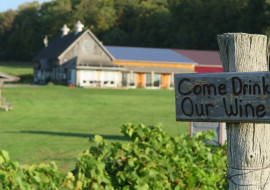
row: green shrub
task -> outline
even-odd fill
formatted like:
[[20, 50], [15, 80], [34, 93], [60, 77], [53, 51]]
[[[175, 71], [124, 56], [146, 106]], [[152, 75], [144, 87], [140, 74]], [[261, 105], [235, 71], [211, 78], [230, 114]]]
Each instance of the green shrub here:
[[63, 174], [54, 163], [26, 166], [22, 166], [15, 162], [10, 160], [7, 151], [0, 151], [0, 189], [18, 189], [22, 190], [47, 189], [73, 189], [77, 190], [88, 189], [125, 189], [123, 190], [134, 189], [144, 190], [151, 189], [190, 189], [194, 190], [199, 189], [205, 190], [224, 189], [228, 189], [228, 184], [224, 177], [227, 162], [225, 147], [212, 147], [205, 144], [205, 140], [212, 140], [216, 134], [212, 131], [198, 133], [193, 138], [188, 135], [170, 136], [159, 126], [153, 127], [154, 126], [147, 127], [143, 125], [129, 123], [121, 126], [121, 132], [132, 141], [123, 144], [117, 143], [108, 144], [101, 136], [97, 135], [93, 139], [96, 144], [79, 156], [76, 168], [73, 173]]
[[46, 84], [49, 86], [54, 86], [54, 82], [51, 81]]
[[19, 83], [32, 83], [33, 81], [33, 74], [22, 74], [18, 76], [20, 79], [18, 82]]
[[223, 177], [226, 171], [226, 154], [225, 147], [219, 148], [207, 146], [204, 142], [206, 140], [211, 140], [216, 136], [212, 130], [205, 133], [201, 132], [195, 136], [183, 135], [172, 137], [168, 136], [166, 132], [160, 127], [147, 127], [143, 125], [129, 123], [122, 126], [121, 131], [125, 136], [130, 138], [132, 142], [123, 144], [117, 143], [107, 144], [101, 136], [95, 136], [94, 140], [97, 146], [92, 147], [81, 155], [79, 159], [75, 174], [78, 189], [172, 189], [203, 189], [207, 190], [216, 189], [227, 189], [228, 185], [226, 181]]
[[74, 177], [71, 172], [66, 175], [61, 172], [54, 163], [48, 164], [33, 165], [29, 166], [25, 165], [26, 166], [21, 166], [16, 162], [10, 160], [7, 152], [2, 150], [0, 153], [0, 189], [4, 189], [7, 190], [11, 189], [26, 190], [49, 189], [54, 190], [61, 189], [74, 189]]

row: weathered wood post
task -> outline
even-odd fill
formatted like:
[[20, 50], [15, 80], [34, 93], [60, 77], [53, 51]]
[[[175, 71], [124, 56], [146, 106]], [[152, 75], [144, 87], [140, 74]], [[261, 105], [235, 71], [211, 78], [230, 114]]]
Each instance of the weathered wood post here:
[[[252, 190], [270, 189], [270, 124], [246, 123], [227, 123], [227, 140], [228, 144], [227, 148], [228, 164], [228, 170], [227, 174], [229, 181], [229, 185], [231, 190], [237, 189]], [[225, 33], [217, 37], [220, 50], [220, 55], [224, 72], [241, 72], [268, 71], [267, 51], [268, 47], [267, 36], [261, 35], [255, 35], [239, 33]]]

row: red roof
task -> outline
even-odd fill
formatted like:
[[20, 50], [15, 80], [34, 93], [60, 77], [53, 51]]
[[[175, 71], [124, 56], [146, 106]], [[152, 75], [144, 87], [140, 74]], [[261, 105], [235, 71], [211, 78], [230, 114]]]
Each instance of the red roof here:
[[214, 66], [221, 67], [222, 65], [219, 55], [218, 51], [214, 51], [196, 50], [188, 50], [174, 49], [174, 51], [198, 63], [199, 66]]

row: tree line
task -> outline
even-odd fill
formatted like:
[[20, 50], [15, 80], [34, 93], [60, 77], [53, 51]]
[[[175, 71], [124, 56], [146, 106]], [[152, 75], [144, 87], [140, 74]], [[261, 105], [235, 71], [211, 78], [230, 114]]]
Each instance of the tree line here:
[[69, 32], [74, 32], [74, 25], [79, 20], [85, 25], [85, 29], [89, 29], [106, 45], [132, 46], [143, 47], [169, 48], [186, 49], [213, 50], [218, 50], [216, 36], [226, 32], [239, 32], [265, 34], [270, 34], [270, 1], [268, 0], [54, 0], [40, 4], [38, 1], [26, 3], [19, 6], [17, 10], [9, 10], [4, 12], [0, 12], [0, 60], [10, 60], [29, 61], [44, 47], [43, 40], [47, 34], [49, 41], [61, 33], [60, 29], [66, 24], [72, 30]]

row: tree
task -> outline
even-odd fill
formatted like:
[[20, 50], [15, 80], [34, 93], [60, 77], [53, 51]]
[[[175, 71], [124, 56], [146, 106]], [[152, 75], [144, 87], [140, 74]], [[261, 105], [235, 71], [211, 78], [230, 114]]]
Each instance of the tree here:
[[16, 15], [16, 12], [12, 10], [8, 10], [8, 11], [1, 13], [0, 14], [0, 48], [0, 60], [3, 60], [7, 57], [5, 57], [6, 51], [7, 41], [6, 39], [8, 38], [9, 34], [12, 30], [13, 23]]
[[140, 14], [135, 25], [135, 37], [140, 44], [141, 46], [160, 47], [166, 47], [170, 46], [169, 41], [171, 30], [170, 31], [171, 25], [172, 16], [168, 7], [168, 3], [167, 0], [160, 0], [156, 1], [152, 0], [148, 0], [146, 1], [142, 1], [139, 7], [138, 7]]
[[261, 34], [266, 26], [267, 22], [269, 22], [267, 18], [266, 19], [266, 14], [267, 8], [266, 10], [267, 5], [265, 0], [247, 0], [246, 3], [246, 5], [241, 16], [238, 27], [241, 28], [242, 31], [248, 33], [254, 33]]
[[0, 59], [29, 60], [39, 51], [43, 48], [43, 38], [47, 35], [50, 40], [61, 33], [60, 30], [65, 23], [74, 33], [74, 25], [79, 20], [85, 25], [85, 29], [91, 29], [94, 34], [102, 41], [106, 44], [114, 45], [154, 47], [174, 48], [189, 49], [217, 49], [216, 35], [221, 33], [230, 32], [242, 32], [270, 34], [270, 14], [269, 10], [270, 0], [161, 0], [54, 0], [40, 4], [36, 1], [29, 3], [22, 4], [17, 11], [7, 11], [0, 14]]
[[54, 0], [51, 2], [43, 3], [41, 7], [39, 12], [40, 18], [39, 20], [41, 28], [42, 33], [40, 34], [44, 37], [46, 34], [50, 39], [60, 34], [60, 29], [64, 26], [62, 25], [66, 24], [72, 29], [75, 23], [75, 22], [72, 17], [73, 13], [72, 4], [71, 0]]
[[174, 35], [175, 43], [171, 45], [178, 48], [197, 49], [217, 49], [216, 35], [220, 33], [227, 32], [236, 32], [242, 28], [238, 29], [239, 19], [246, 4], [245, 0], [218, 0], [220, 1], [212, 0], [169, 0], [170, 8], [173, 20], [173, 27]]
[[18, 13], [15, 18], [13, 24], [12, 30], [7, 40], [6, 55], [9, 60], [29, 60], [36, 54], [38, 49], [40, 49], [40, 44], [37, 42], [42, 40], [41, 36], [39, 34], [39, 26], [38, 17], [39, 3], [36, 1], [33, 2], [24, 4], [20, 6], [19, 7]]
[[138, 7], [140, 2], [140, 0], [118, 0], [120, 1], [115, 1], [114, 6], [116, 13], [116, 19], [112, 30], [109, 30], [104, 33], [104, 43], [114, 45], [121, 45], [130, 46], [135, 45], [137, 40], [134, 36], [133, 37], [136, 26], [135, 25], [137, 18], [139, 15]]
[[[136, 0], [130, 0], [128, 1], [116, 1], [115, 6], [117, 13], [117, 19], [113, 30], [105, 34], [104, 43], [109, 42], [110, 44], [119, 45], [141, 46], [150, 47], [167, 47], [170, 45], [169, 41], [169, 36], [171, 24], [171, 16], [167, 0], [155, 0], [157, 1], [149, 0], [142, 1]], [[121, 35], [118, 34], [121, 33]]]
[[82, 0], [79, 4], [75, 6], [74, 14], [73, 18], [77, 19], [75, 20], [79, 20], [84, 24], [86, 28], [90, 29], [98, 36], [106, 31], [110, 30], [114, 24], [116, 20], [116, 13], [114, 7], [114, 1], [112, 0]]

